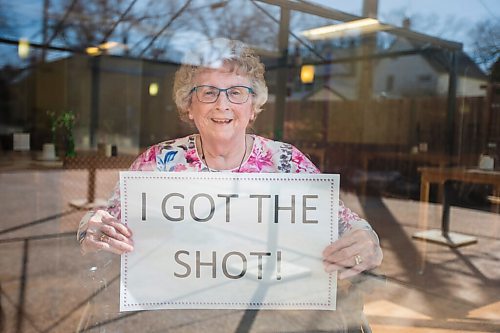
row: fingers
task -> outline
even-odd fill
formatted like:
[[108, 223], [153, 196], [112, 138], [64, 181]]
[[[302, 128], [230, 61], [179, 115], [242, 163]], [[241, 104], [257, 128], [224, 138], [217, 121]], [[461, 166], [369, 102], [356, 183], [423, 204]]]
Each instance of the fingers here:
[[323, 256], [326, 257], [338, 251], [348, 247], [357, 242], [354, 240], [352, 234], [348, 234], [343, 237], [339, 239], [332, 244], [326, 247], [323, 252]]
[[102, 234], [99, 236], [92, 234], [88, 234], [82, 244], [82, 252], [87, 253], [92, 252], [96, 252], [102, 250], [117, 254], [121, 254], [132, 251], [134, 247], [113, 239], [106, 235]]
[[110, 217], [103, 217], [102, 222], [107, 224], [114, 228], [115, 229], [123, 235], [128, 238], [132, 237], [132, 231], [125, 225], [119, 222], [113, 217], [112, 216]]
[[[105, 224], [103, 224], [100, 228], [100, 232], [104, 235], [108, 236], [111, 240], [115, 240], [121, 242], [131, 245], [133, 245], [133, 242], [131, 238], [126, 236], [115, 227], [111, 225]], [[100, 242], [106, 240], [106, 238], [100, 238]]]
[[339, 279], [343, 279], [351, 277], [360, 273], [366, 270], [374, 268], [381, 264], [382, 258], [382, 252], [376, 238], [371, 235], [372, 230], [356, 230], [344, 235], [341, 239], [326, 247], [323, 252], [323, 258], [324, 268], [326, 272], [330, 272], [339, 271]]
[[[129, 239], [126, 238], [122, 240], [109, 235], [104, 233], [99, 236], [97, 241], [102, 250], [106, 250], [117, 254], [121, 254], [133, 251], [133, 242]], [[114, 234], [119, 237], [124, 237], [119, 234], [115, 233]]]
[[117, 254], [121, 254], [131, 252], [133, 248], [132, 232], [128, 227], [122, 224], [115, 218], [107, 212], [103, 210], [99, 210], [91, 218], [88, 223], [87, 233], [81, 245], [82, 253], [96, 252], [102, 250]]
[[107, 228], [102, 228], [107, 231], [88, 231], [86, 236], [82, 243], [82, 253], [85, 254], [91, 252], [96, 252], [102, 250], [110, 252], [117, 254], [121, 254], [130, 252], [134, 249], [132, 240], [116, 232], [112, 232]]
[[[335, 243], [326, 248], [323, 257], [324, 261], [337, 264], [346, 267], [350, 267], [355, 265], [354, 255], [357, 255], [364, 250], [364, 244], [361, 242], [353, 242], [346, 246], [340, 248], [334, 247]], [[330, 249], [329, 250], [330, 246], [335, 250]]]

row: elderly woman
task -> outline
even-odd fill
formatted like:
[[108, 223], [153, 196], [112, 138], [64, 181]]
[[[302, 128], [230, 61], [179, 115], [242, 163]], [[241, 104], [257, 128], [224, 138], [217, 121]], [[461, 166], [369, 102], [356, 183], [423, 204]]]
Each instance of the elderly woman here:
[[[259, 59], [250, 49], [240, 42], [223, 40], [225, 46], [209, 54], [213, 59], [205, 59], [203, 64], [183, 64], [176, 73], [173, 94], [181, 119], [194, 124], [199, 133], [160, 143], [150, 147], [135, 160], [130, 169], [135, 171], [196, 172], [234, 172], [257, 173], [262, 172], [285, 173], [320, 173], [308, 158], [292, 145], [245, 133], [247, 128], [255, 121], [268, 97], [268, 92], [264, 77], [264, 66]], [[323, 250], [324, 267], [327, 272], [340, 270], [339, 278], [343, 279], [380, 265], [382, 256], [378, 238], [368, 223], [349, 210], [340, 202], [339, 223], [340, 239]], [[118, 186], [106, 209], [88, 213], [80, 225], [78, 236], [83, 253], [104, 250], [119, 254], [133, 251], [132, 231], [120, 222], [120, 199]]]

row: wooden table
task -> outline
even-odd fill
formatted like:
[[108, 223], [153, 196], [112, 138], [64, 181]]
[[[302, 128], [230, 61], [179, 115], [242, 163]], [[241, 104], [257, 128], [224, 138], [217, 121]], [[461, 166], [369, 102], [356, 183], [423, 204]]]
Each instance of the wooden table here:
[[417, 239], [430, 241], [435, 243], [447, 245], [451, 247], [457, 247], [470, 244], [477, 242], [475, 237], [457, 233], [450, 232], [450, 221], [449, 217], [450, 207], [450, 181], [457, 181], [478, 184], [494, 185], [493, 196], [498, 196], [500, 193], [500, 171], [492, 171], [476, 169], [458, 168], [443, 168], [423, 167], [418, 169], [421, 174], [421, 181], [420, 198], [421, 204], [424, 208], [420, 213], [420, 218], [421, 224], [425, 229], [427, 226], [427, 208], [429, 200], [430, 183], [440, 184], [444, 187], [442, 221], [441, 229], [423, 230], [413, 235], [413, 238]]
[[449, 156], [448, 154], [440, 153], [420, 152], [416, 153], [388, 152], [375, 151], [371, 152], [364, 152], [362, 159], [362, 165], [364, 173], [364, 179], [361, 184], [361, 194], [364, 198], [366, 194], [369, 166], [371, 160], [382, 159], [386, 160], [407, 162], [415, 164], [418, 166], [438, 166], [439, 168], [443, 168], [453, 163], [457, 163], [459, 159], [457, 156]]
[[71, 206], [81, 209], [90, 209], [105, 205], [106, 201], [101, 199], [96, 201], [95, 194], [96, 172], [97, 169], [128, 169], [137, 156], [133, 155], [121, 155], [108, 157], [97, 154], [93, 154], [91, 155], [83, 155], [64, 159], [63, 166], [64, 169], [88, 169], [88, 178], [87, 197], [84, 199], [75, 199], [70, 202]]

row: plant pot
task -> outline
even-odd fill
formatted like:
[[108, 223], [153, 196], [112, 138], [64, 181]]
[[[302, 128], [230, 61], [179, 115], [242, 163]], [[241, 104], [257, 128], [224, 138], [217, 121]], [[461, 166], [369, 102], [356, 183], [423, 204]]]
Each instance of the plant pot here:
[[55, 144], [51, 143], [44, 143], [43, 146], [42, 154], [40, 158], [42, 160], [50, 161], [57, 160], [56, 152], [55, 148]]

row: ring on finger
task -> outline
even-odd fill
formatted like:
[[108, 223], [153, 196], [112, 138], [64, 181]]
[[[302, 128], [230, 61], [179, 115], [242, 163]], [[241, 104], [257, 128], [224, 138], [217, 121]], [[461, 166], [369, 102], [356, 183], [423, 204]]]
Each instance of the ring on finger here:
[[362, 257], [360, 255], [356, 255], [354, 256], [355, 264], [356, 265], [360, 265], [363, 261]]
[[108, 243], [109, 239], [109, 236], [108, 236], [104, 234], [102, 234], [99, 239], [101, 242]]

